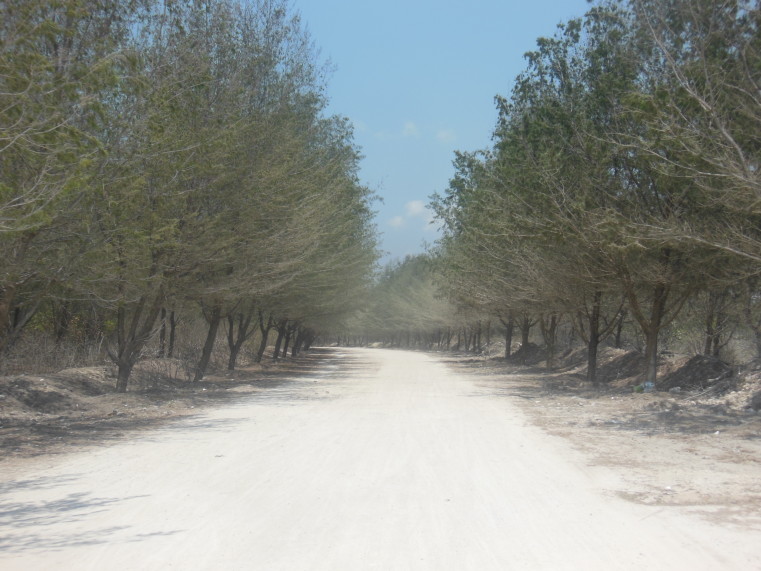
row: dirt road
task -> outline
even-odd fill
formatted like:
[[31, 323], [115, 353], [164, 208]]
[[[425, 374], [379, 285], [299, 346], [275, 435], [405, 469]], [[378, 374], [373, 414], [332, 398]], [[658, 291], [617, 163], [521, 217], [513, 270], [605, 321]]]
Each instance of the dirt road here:
[[621, 481], [611, 468], [589, 466], [582, 455], [530, 425], [520, 409], [425, 354], [379, 350], [336, 350], [320, 375], [287, 382], [228, 407], [174, 423], [123, 442], [64, 457], [43, 457], [0, 473], [0, 568], [7, 570], [129, 569], [378, 570], [761, 569], [761, 533], [751, 528], [717, 526], [673, 508], [632, 504], [610, 493]]

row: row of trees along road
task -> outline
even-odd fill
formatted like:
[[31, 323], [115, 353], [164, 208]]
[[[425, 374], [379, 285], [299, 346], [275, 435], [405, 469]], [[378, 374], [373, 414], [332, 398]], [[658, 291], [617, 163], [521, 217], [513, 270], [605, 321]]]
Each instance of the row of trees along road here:
[[301, 346], [321, 327], [336, 323], [353, 310], [369, 281], [377, 255], [371, 208], [373, 195], [357, 181], [359, 155], [346, 119], [325, 115], [325, 74], [309, 37], [286, 0], [58, 0], [7, 0], [0, 5], [0, 316], [0, 355], [5, 354], [40, 313], [51, 314], [63, 333], [73, 313], [85, 311], [107, 337], [108, 353], [118, 368], [117, 388], [126, 391], [132, 368], [163, 325], [176, 323], [176, 313], [204, 313], [209, 331], [194, 374], [197, 380], [204, 375], [220, 324], [227, 325], [231, 369], [241, 346], [255, 330], [261, 331], [265, 347], [270, 329], [279, 331], [278, 349], [285, 338]]
[[454, 177], [446, 193], [433, 197], [433, 206], [445, 230], [437, 254], [449, 298], [460, 304], [478, 306], [509, 324], [530, 318], [541, 323], [551, 363], [558, 320], [569, 318], [588, 345], [589, 380], [595, 384], [597, 346], [626, 313], [636, 321], [643, 335], [646, 361], [645, 382], [655, 382], [659, 335], [689, 301], [705, 300], [707, 343], [717, 349], [728, 330], [719, 329], [728, 301], [739, 307], [761, 356], [761, 332], [759, 319], [761, 260], [761, 98], [761, 11], [756, 0], [611, 0], [596, 3], [584, 17], [560, 25], [554, 37], [539, 39], [509, 97], [497, 97], [499, 117], [491, 150], [456, 154]]

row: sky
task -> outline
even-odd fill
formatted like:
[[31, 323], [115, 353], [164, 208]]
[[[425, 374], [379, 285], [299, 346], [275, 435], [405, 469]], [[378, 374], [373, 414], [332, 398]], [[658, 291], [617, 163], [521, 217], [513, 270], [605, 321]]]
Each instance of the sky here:
[[424, 243], [432, 244], [438, 236], [428, 205], [432, 193], [444, 193], [454, 172], [452, 165], [455, 151], [473, 151], [490, 147], [497, 116], [494, 98], [498, 95], [508, 96], [518, 74], [525, 68], [524, 53], [535, 49], [537, 38], [553, 35], [559, 23], [584, 14], [589, 8], [588, 0], [293, 0], [293, 8], [300, 13], [324, 61], [329, 60], [333, 69], [328, 81], [329, 114], [348, 117], [353, 123], [355, 140], [363, 152], [360, 179], [382, 199], [375, 204], [377, 226], [381, 235], [382, 263], [425, 251]]

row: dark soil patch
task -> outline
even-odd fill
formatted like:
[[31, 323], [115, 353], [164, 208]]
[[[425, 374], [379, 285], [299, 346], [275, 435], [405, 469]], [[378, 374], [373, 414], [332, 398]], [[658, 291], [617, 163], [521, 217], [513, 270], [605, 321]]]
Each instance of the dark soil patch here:
[[35, 386], [35, 384], [31, 379], [22, 377], [17, 377], [4, 384], [3, 388], [5, 394], [10, 396], [24, 407], [45, 413], [53, 413], [70, 408], [72, 399], [61, 392]]
[[761, 411], [761, 391], [754, 393], [749, 403], [749, 408], [755, 411]]
[[639, 351], [630, 351], [621, 354], [599, 365], [597, 371], [597, 378], [600, 383], [609, 383], [637, 377], [642, 373], [644, 366], [644, 357]]
[[513, 364], [528, 365], [537, 365], [546, 359], [546, 351], [541, 347], [533, 343], [529, 343], [521, 346], [517, 351], [515, 351], [505, 360]]
[[588, 349], [585, 347], [576, 347], [578, 348], [570, 349], [563, 354], [559, 359], [559, 368], [564, 369], [572, 369], [587, 365]]
[[724, 394], [735, 387], [735, 381], [732, 368], [726, 363], [710, 356], [698, 355], [691, 359], [683, 366], [662, 378], [657, 384], [657, 388], [664, 391], [675, 390], [699, 390], [703, 391], [710, 389], [717, 395]]

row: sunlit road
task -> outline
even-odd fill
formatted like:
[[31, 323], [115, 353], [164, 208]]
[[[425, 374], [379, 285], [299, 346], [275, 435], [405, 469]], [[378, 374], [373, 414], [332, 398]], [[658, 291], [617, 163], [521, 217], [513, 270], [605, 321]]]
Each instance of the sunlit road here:
[[398, 350], [326, 350], [325, 367], [318, 375], [286, 382], [226, 407], [149, 432], [137, 433], [134, 439], [75, 454], [38, 461], [35, 471], [6, 470], [0, 474], [0, 570], [165, 570], [465, 570], [602, 569], [673, 570], [759, 569], [761, 564], [758, 536], [739, 529], [720, 529], [705, 521], [621, 500], [607, 490], [613, 476], [601, 468], [590, 468], [559, 441], [530, 426], [510, 400], [479, 388], [476, 379], [449, 371], [435, 356]]

